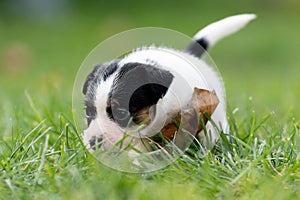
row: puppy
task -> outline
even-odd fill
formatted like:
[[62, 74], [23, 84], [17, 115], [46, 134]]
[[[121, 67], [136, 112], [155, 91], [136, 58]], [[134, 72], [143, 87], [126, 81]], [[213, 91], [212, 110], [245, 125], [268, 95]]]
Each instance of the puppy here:
[[[195, 87], [215, 92], [220, 102], [211, 117], [211, 118], [218, 127], [213, 126], [211, 122], [206, 123], [206, 131], [210, 133], [211, 143], [215, 143], [218, 137], [218, 132], [221, 130], [228, 133], [228, 126], [226, 112], [225, 92], [222, 81], [217, 72], [202, 60], [200, 59], [207, 49], [214, 45], [217, 41], [241, 29], [256, 16], [252, 14], [241, 14], [243, 15], [232, 16], [211, 24], [201, 30], [194, 36], [193, 41], [182, 51], [164, 47], [156, 47], [154, 46], [138, 49], [121, 59], [117, 59], [103, 64], [96, 65], [91, 73], [87, 76], [86, 81], [83, 87], [83, 93], [85, 96], [85, 108], [88, 127], [83, 134], [83, 140], [88, 149], [92, 152], [98, 149], [105, 151], [113, 149], [119, 150], [123, 147], [129, 144], [137, 150], [144, 152], [150, 149], [146, 139], [142, 139], [154, 136], [180, 112], [188, 105]], [[203, 140], [203, 131], [197, 135], [199, 140]]]

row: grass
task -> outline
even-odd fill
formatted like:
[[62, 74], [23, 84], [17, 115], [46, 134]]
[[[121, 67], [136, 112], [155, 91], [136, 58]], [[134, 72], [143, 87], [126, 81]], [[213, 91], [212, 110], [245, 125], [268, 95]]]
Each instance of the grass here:
[[[154, 4], [148, 5], [136, 4], [135, 12], [124, 12], [131, 9], [131, 5], [116, 8], [109, 4], [99, 7], [92, 8], [88, 6], [82, 8], [86, 16], [81, 13], [72, 14], [56, 23], [38, 22], [16, 18], [0, 17], [0, 51], [1, 55], [0, 82], [0, 99], [1, 103], [0, 130], [0, 199], [192, 199], [300, 199], [299, 128], [299, 67], [300, 59], [298, 55], [300, 43], [297, 39], [299, 31], [298, 18], [299, 3], [291, 0], [283, 2], [262, 3], [258, 1], [244, 4], [238, 3], [230, 5], [223, 3], [218, 7], [211, 3], [198, 3], [192, 1], [188, 11], [182, 11], [182, 3], [169, 10], [169, 3], [162, 4], [159, 10]], [[130, 28], [145, 26], [160, 26], [170, 28], [191, 35], [201, 26], [221, 17], [246, 11], [258, 13], [258, 19], [241, 32], [223, 41], [210, 51], [222, 74], [228, 94], [228, 113], [232, 135], [229, 141], [224, 136], [205, 158], [199, 158], [192, 152], [187, 153], [171, 165], [157, 172], [141, 174], [127, 174], [110, 169], [97, 161], [82, 146], [72, 118], [71, 91], [77, 69], [87, 53], [98, 43], [111, 35]], [[2, 61], [4, 52], [16, 43], [25, 46], [31, 54], [31, 60], [25, 68], [16, 72], [5, 68]]]
[[293, 199], [299, 198], [299, 182], [300, 178], [299, 169], [299, 123], [292, 117], [284, 118], [284, 123], [278, 124], [273, 113], [266, 114], [261, 117], [249, 108], [245, 108], [229, 115], [232, 136], [230, 141], [223, 137], [210, 153], [205, 158], [198, 158], [194, 152], [189, 152], [168, 167], [154, 173], [138, 174], [129, 174], [116, 171], [104, 166], [87, 153], [79, 140], [79, 134], [74, 127], [71, 117], [70, 108], [60, 110], [59, 105], [53, 104], [46, 105], [38, 110], [36, 106], [43, 103], [33, 101], [34, 97], [28, 97], [21, 110], [13, 118], [12, 134], [3, 138], [0, 143], [1, 175], [0, 192], [3, 199], [9, 198], [18, 199], [39, 199], [43, 198], [52, 199], [81, 199], [85, 198], [94, 199], [177, 199], [188, 198], [192, 199], [221, 198], [262, 199], [266, 198]]

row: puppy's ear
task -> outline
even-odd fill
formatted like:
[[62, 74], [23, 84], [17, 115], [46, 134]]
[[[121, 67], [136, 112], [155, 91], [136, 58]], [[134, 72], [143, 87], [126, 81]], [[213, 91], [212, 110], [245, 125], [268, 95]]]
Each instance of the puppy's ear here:
[[[151, 65], [139, 63], [126, 63], [121, 69], [118, 75], [114, 81], [113, 87], [113, 91], [112, 95], [115, 100], [119, 103], [119, 106], [124, 107], [128, 109], [128, 102], [129, 104], [129, 113], [133, 114], [146, 107], [151, 106], [157, 103], [157, 101], [165, 95], [174, 77], [170, 72], [154, 65]], [[127, 101], [129, 96], [129, 102]]]
[[150, 65], [137, 65], [136, 69], [135, 70], [140, 78], [138, 79], [144, 80], [145, 84], [137, 88], [133, 93], [131, 97], [129, 102], [130, 110], [133, 113], [139, 112], [142, 109], [156, 104], [160, 98], [164, 98], [163, 97], [167, 92], [171, 83], [172, 83], [174, 77], [172, 73], [166, 70]]
[[88, 88], [93, 81], [95, 80], [96, 74], [99, 74], [97, 73], [99, 70], [100, 67], [101, 69], [101, 65], [96, 65], [92, 71], [93, 72], [90, 72], [86, 79], [86, 80], [83, 87], [83, 91], [82, 91], [84, 95], [86, 95]]
[[99, 81], [104, 81], [117, 70], [119, 61], [120, 60], [116, 59], [111, 62], [96, 65], [92, 71], [87, 77], [83, 87], [83, 93], [85, 96], [90, 86], [91, 85], [97, 86], [96, 85], [101, 82]]
[[135, 90], [130, 100], [130, 104], [136, 105], [135, 101], [139, 102], [144, 101], [144, 99], [140, 99], [141, 95], [140, 94], [146, 95], [145, 96], [147, 100], [149, 105], [152, 104], [156, 104], [158, 100], [164, 96], [168, 90], [170, 85], [172, 82], [174, 77], [172, 73], [166, 70], [150, 65], [138, 65], [136, 68], [137, 75], [141, 78], [139, 79], [145, 80], [145, 85], [141, 85], [137, 90]]

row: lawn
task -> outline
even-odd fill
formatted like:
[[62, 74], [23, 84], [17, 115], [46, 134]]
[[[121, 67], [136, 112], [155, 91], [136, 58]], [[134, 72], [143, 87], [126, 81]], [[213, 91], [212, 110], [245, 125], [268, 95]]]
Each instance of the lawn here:
[[[96, 3], [86, 5], [80, 1], [70, 5], [53, 16], [38, 17], [33, 13], [15, 12], [6, 0], [0, 3], [0, 109], [2, 114], [0, 118], [0, 199], [300, 199], [300, 165], [299, 161], [300, 139], [299, 133], [300, 123], [300, 111], [299, 100], [300, 96], [299, 67], [300, 34], [299, 17], [300, 4], [297, 0], [260, 2], [256, 1], [228, 3], [220, 1], [202, 3], [197, 1], [186, 3], [176, 3], [172, 1], [144, 3], [137, 1], [130, 3], [116, 1], [116, 5]], [[227, 90], [228, 112], [232, 137], [230, 142], [224, 136], [205, 158], [194, 157], [190, 151], [168, 167], [152, 173], [132, 174], [116, 171], [105, 166], [96, 160], [85, 150], [80, 141], [81, 133], [76, 130], [72, 112], [72, 91], [76, 73], [85, 57], [98, 43], [115, 34], [132, 28], [149, 26], [169, 28], [191, 36], [200, 28], [209, 23], [227, 16], [247, 12], [256, 13], [259, 17], [240, 32], [217, 44], [209, 53], [220, 70]], [[20, 62], [13, 62], [15, 54]]]

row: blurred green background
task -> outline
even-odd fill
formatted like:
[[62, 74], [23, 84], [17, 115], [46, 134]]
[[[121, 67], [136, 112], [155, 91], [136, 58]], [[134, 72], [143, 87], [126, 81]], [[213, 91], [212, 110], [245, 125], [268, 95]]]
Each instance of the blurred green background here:
[[[197, 199], [201, 196], [221, 199], [227, 195], [227, 199], [241, 198], [270, 199], [289, 199], [298, 193], [299, 165], [298, 137], [293, 137], [299, 129], [300, 106], [298, 102], [300, 97], [300, 58], [299, 54], [300, 46], [300, 0], [286, 0], [202, 1], [198, 0], [184, 1], [130, 1], [112, 0], [108, 2], [75, 0], [0, 0], [0, 166], [0, 199], [6, 195], [12, 198], [33, 199], [69, 199], [96, 199], [103, 195], [117, 199], [134, 199], [139, 197], [143, 199]], [[221, 72], [227, 91], [229, 112], [237, 108], [241, 110], [234, 115], [239, 136], [250, 135], [246, 146], [238, 140], [232, 145], [235, 153], [214, 151], [207, 159], [191, 161], [185, 158], [164, 171], [155, 174], [131, 175], [111, 170], [98, 163], [84, 152], [75, 131], [72, 127], [72, 89], [76, 74], [82, 62], [91, 50], [102, 41], [119, 32], [138, 27], [165, 27], [192, 36], [201, 28], [210, 23], [228, 16], [241, 13], [256, 13], [258, 18], [241, 31], [220, 42], [208, 52]], [[272, 110], [277, 113], [269, 119], [270, 126], [261, 123]], [[227, 160], [224, 165], [220, 163], [219, 156]], [[250, 113], [254, 108], [256, 115]]]
[[222, 75], [226, 86], [229, 104], [231, 108], [240, 107], [249, 102], [247, 98], [252, 97], [252, 106], [262, 113], [275, 111], [280, 118], [282, 114], [293, 112], [299, 117], [300, 107], [298, 103], [300, 96], [300, 83], [299, 79], [300, 69], [300, 50], [300, 27], [299, 23], [300, 15], [300, 0], [286, 0], [218, 1], [169, 1], [127, 1], [115, 0], [104, 2], [99, 1], [43, 0], [30, 0], [26, 1], [18, 0], [2, 0], [0, 4], [0, 100], [5, 110], [7, 103], [14, 107], [25, 101], [25, 91], [32, 95], [32, 98], [47, 102], [50, 94], [61, 104], [71, 108], [71, 100], [72, 88], [76, 73], [81, 63], [90, 51], [99, 43], [109, 37], [122, 31], [138, 27], [145, 27], [149, 26], [169, 28], [191, 36], [202, 27], [214, 21], [230, 15], [245, 13], [254, 13], [258, 15], [257, 19], [240, 32], [218, 43], [210, 52]]

